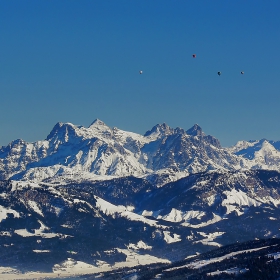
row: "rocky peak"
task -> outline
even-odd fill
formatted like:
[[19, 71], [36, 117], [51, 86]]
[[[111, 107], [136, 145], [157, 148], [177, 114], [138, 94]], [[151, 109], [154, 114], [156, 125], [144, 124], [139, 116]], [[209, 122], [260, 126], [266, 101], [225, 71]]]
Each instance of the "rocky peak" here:
[[151, 130], [147, 131], [144, 135], [146, 137], [150, 136], [154, 134], [159, 134], [157, 135], [165, 134], [169, 134], [173, 132], [173, 129], [170, 127], [165, 123], [161, 124], [158, 124], [154, 126]]
[[98, 119], [95, 119], [91, 124], [89, 127], [92, 127], [103, 126], [107, 127], [107, 125], [102, 121]]
[[76, 135], [75, 129], [76, 129], [75, 125], [74, 125], [71, 123], [66, 123], [58, 122], [54, 127], [48, 136], [47, 136], [46, 140], [49, 141], [52, 139], [54, 139], [58, 140], [58, 139], [63, 142], [67, 142], [70, 135], [74, 136], [75, 135]]
[[205, 135], [204, 132], [203, 132], [201, 127], [197, 124], [196, 124], [188, 130], [185, 132], [189, 135], [194, 136], [203, 136]]

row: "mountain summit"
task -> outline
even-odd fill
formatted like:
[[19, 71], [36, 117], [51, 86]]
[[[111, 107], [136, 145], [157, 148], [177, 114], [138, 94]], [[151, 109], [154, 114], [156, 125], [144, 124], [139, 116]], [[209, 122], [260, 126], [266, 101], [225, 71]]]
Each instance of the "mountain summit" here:
[[108, 127], [104, 122], [98, 119], [95, 119], [91, 124], [89, 127], [92, 127], [95, 126], [93, 127], [100, 126]]
[[203, 132], [201, 127], [197, 124], [196, 124], [188, 130], [186, 131], [188, 135], [197, 136], [204, 136], [205, 134]]
[[169, 134], [173, 132], [173, 129], [170, 127], [165, 123], [161, 124], [158, 124], [154, 126], [151, 130], [147, 131], [144, 135], [146, 137], [153, 135], [157, 135], [158, 137], [158, 135]]

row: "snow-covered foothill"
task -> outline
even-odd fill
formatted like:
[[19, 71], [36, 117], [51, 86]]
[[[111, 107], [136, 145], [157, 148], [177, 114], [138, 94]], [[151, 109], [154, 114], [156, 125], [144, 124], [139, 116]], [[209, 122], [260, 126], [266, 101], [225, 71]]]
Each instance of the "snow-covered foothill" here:
[[151, 250], [152, 248], [153, 247], [146, 244], [146, 243], [141, 240], [136, 244], [131, 243], [128, 245], [128, 249], [132, 249], [137, 250], [142, 249], [147, 250]]
[[172, 237], [170, 231], [163, 231], [164, 237], [164, 239], [168, 244], [177, 242], [181, 241], [180, 235], [174, 233]]
[[96, 200], [96, 207], [101, 210], [104, 214], [113, 216], [114, 217], [115, 215], [119, 215], [128, 219], [129, 220], [136, 221], [140, 221], [149, 225], [162, 228], [166, 228], [166, 226], [159, 225], [157, 221], [151, 220], [145, 217], [129, 211], [130, 207], [126, 207], [121, 205], [117, 206], [110, 203], [96, 196], [95, 198]]
[[225, 259], [233, 257], [233, 256], [241, 254], [247, 252], [252, 252], [260, 250], [267, 248], [267, 245], [266, 247], [256, 248], [254, 249], [242, 250], [230, 253], [220, 257], [210, 258], [211, 259], [200, 260], [194, 261], [189, 264], [184, 265], [179, 267], [169, 268], [171, 269], [167, 269], [164, 271], [170, 271], [175, 270], [181, 268], [185, 268], [198, 269], [212, 263], [223, 261]]
[[18, 213], [18, 212], [14, 210], [9, 208], [5, 208], [4, 206], [0, 205], [0, 222], [5, 219], [7, 218], [8, 214], [12, 214], [14, 218], [18, 218], [20, 217], [20, 213]]

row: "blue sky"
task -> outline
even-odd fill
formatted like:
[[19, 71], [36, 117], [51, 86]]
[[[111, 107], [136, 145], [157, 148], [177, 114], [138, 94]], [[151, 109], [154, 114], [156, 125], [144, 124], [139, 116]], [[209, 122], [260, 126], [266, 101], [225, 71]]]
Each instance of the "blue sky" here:
[[[58, 121], [87, 126], [97, 117], [110, 126], [143, 134], [156, 124], [165, 122], [172, 127], [181, 127], [187, 130], [197, 122], [206, 133], [217, 137], [223, 146], [230, 146], [239, 140], [262, 139], [280, 140], [280, 31], [280, 0], [234, 0], [187, 0], [141, 0], [89, 0], [78, 1], [68, 0], [42, 0], [8, 1], [0, 0], [0, 87], [1, 99], [0, 122], [0, 145], [6, 145], [11, 141], [19, 138], [32, 142], [45, 139], [52, 128]], [[218, 76], [216, 71], [221, 71], [222, 75]], [[143, 74], [139, 76], [139, 70], [143, 70]], [[194, 53], [198, 56], [192, 59]], [[240, 71], [246, 72], [241, 76]]]

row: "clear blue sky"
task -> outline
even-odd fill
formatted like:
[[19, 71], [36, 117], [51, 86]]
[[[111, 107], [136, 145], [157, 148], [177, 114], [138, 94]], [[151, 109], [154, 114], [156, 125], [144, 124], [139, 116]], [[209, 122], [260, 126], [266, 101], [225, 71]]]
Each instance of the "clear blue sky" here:
[[[32, 142], [45, 139], [56, 122], [69, 122], [87, 127], [97, 117], [110, 126], [143, 134], [156, 124], [165, 122], [172, 127], [189, 128], [197, 122], [206, 133], [217, 137], [225, 147], [232, 145], [238, 140], [261, 139], [280, 140], [280, 0], [274, 0], [204, 0], [132, 0], [40, 0], [0, 0], [0, 92], [1, 96], [0, 125], [1, 130], [0, 145], [6, 145], [11, 141], [19, 138]], [[216, 71], [221, 71], [222, 75], [218, 76]], [[192, 59], [194, 53], [198, 56]], [[246, 72], [241, 76], [240, 71]]]

